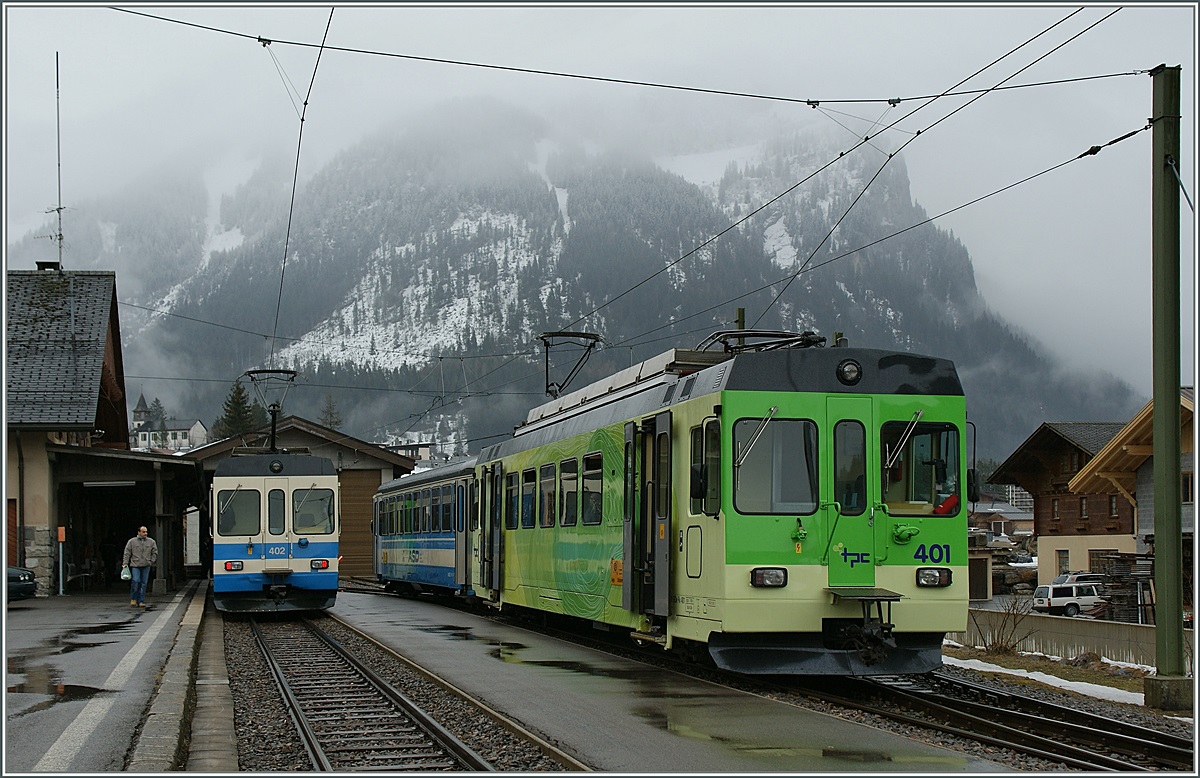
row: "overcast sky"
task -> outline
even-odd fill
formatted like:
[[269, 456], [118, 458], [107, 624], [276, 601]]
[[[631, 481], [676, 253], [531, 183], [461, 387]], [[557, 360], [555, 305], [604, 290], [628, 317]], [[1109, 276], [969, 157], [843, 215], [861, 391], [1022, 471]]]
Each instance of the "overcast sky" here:
[[[1146, 126], [1152, 107], [1152, 78], [1143, 72], [1159, 64], [1182, 65], [1181, 173], [1188, 196], [1195, 202], [1196, 4], [1155, 5], [1107, 6], [748, 6], [711, 7], [463, 6], [121, 6], [190, 24], [178, 24], [109, 8], [7, 3], [5, 12], [5, 244], [30, 230], [57, 201], [55, 57], [59, 61], [63, 205], [101, 195], [154, 170], [206, 158], [212, 150], [263, 138], [294, 156], [302, 98], [290, 97], [284, 79], [302, 96], [310, 89], [317, 49], [289, 43], [320, 44], [328, 23], [327, 45], [435, 59], [822, 101], [822, 120], [862, 126], [853, 116], [889, 123], [922, 103], [907, 98], [940, 94], [1063, 19], [1063, 23], [963, 86], [986, 90], [1042, 58], [1005, 84], [1077, 81], [990, 93], [938, 123], [967, 98], [941, 100], [897, 126], [895, 146], [924, 130], [904, 151], [914, 196], [931, 215], [950, 210]], [[1070, 365], [1106, 368], [1151, 394], [1151, 135], [1148, 131], [938, 221], [962, 240], [972, 255], [980, 288], [991, 306]], [[668, 94], [661, 89], [328, 50], [322, 55], [306, 113], [302, 170], [311, 172], [339, 149], [430, 101], [456, 95], [495, 94], [545, 108], [563, 99], [649, 101]], [[1184, 383], [1193, 382], [1195, 217], [1181, 197]], [[762, 108], [761, 100], [699, 94], [685, 99], [677, 119], [681, 128], [717, 113]], [[775, 110], [807, 125], [818, 113], [803, 103], [778, 103]], [[905, 97], [899, 105], [835, 102]]]

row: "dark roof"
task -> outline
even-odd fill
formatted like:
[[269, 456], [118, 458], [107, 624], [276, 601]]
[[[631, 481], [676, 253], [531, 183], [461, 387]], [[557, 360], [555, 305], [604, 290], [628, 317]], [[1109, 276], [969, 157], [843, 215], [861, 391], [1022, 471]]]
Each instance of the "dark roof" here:
[[1126, 422], [1048, 422], [1044, 425], [1055, 431], [1063, 438], [1089, 455], [1094, 456], [1125, 426]]
[[1053, 447], [1059, 439], [1078, 449], [1090, 458], [1100, 451], [1105, 445], [1123, 429], [1125, 422], [1044, 422], [986, 479], [991, 484], [1022, 484], [1020, 473], [1041, 470], [1043, 466], [1036, 453]]
[[116, 277], [113, 271], [60, 271], [56, 269], [32, 271], [9, 270], [6, 274], [6, 355], [7, 425], [14, 427], [53, 429], [93, 429], [97, 419], [107, 336], [111, 325], [116, 337], [113, 371], [123, 383], [118, 324], [109, 320], [116, 312]]
[[[276, 427], [277, 434], [289, 430], [298, 430], [325, 442], [349, 449], [361, 449], [371, 456], [391, 464], [412, 470], [415, 461], [411, 458], [380, 446], [342, 433], [298, 416], [289, 415], [278, 419]], [[264, 447], [268, 445], [270, 433], [270, 423], [255, 432], [216, 440], [191, 450], [188, 455], [202, 461], [209, 461], [216, 457], [228, 456], [233, 449], [241, 447]]]

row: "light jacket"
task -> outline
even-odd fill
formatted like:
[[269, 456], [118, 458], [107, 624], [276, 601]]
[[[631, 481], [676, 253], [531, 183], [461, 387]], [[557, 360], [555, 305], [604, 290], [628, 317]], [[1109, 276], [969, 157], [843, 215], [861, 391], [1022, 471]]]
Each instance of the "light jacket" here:
[[124, 550], [121, 564], [133, 567], [143, 567], [155, 565], [158, 557], [157, 543], [150, 537], [135, 536], [128, 541]]

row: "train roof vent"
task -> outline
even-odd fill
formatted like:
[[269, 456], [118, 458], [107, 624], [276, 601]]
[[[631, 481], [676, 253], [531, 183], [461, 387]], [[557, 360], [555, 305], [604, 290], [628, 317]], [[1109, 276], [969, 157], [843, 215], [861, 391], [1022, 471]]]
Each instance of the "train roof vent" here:
[[673, 349], [606, 377], [570, 394], [565, 395], [530, 410], [525, 423], [530, 424], [568, 410], [598, 401], [608, 401], [640, 392], [650, 387], [660, 385], [671, 378], [695, 372], [730, 359], [734, 355], [717, 351], [704, 351], [685, 349]]

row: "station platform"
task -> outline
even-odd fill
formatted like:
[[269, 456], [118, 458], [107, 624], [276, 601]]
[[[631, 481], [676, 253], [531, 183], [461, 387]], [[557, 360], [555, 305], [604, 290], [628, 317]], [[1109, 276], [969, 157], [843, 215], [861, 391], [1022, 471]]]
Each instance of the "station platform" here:
[[5, 618], [5, 772], [56, 772], [77, 774], [107, 771], [156, 773], [180, 770], [227, 773], [238, 771], [237, 744], [223, 648], [223, 625], [208, 600], [208, 580], [190, 579], [176, 592], [150, 591], [144, 608], [131, 607], [123, 585], [7, 603]]

